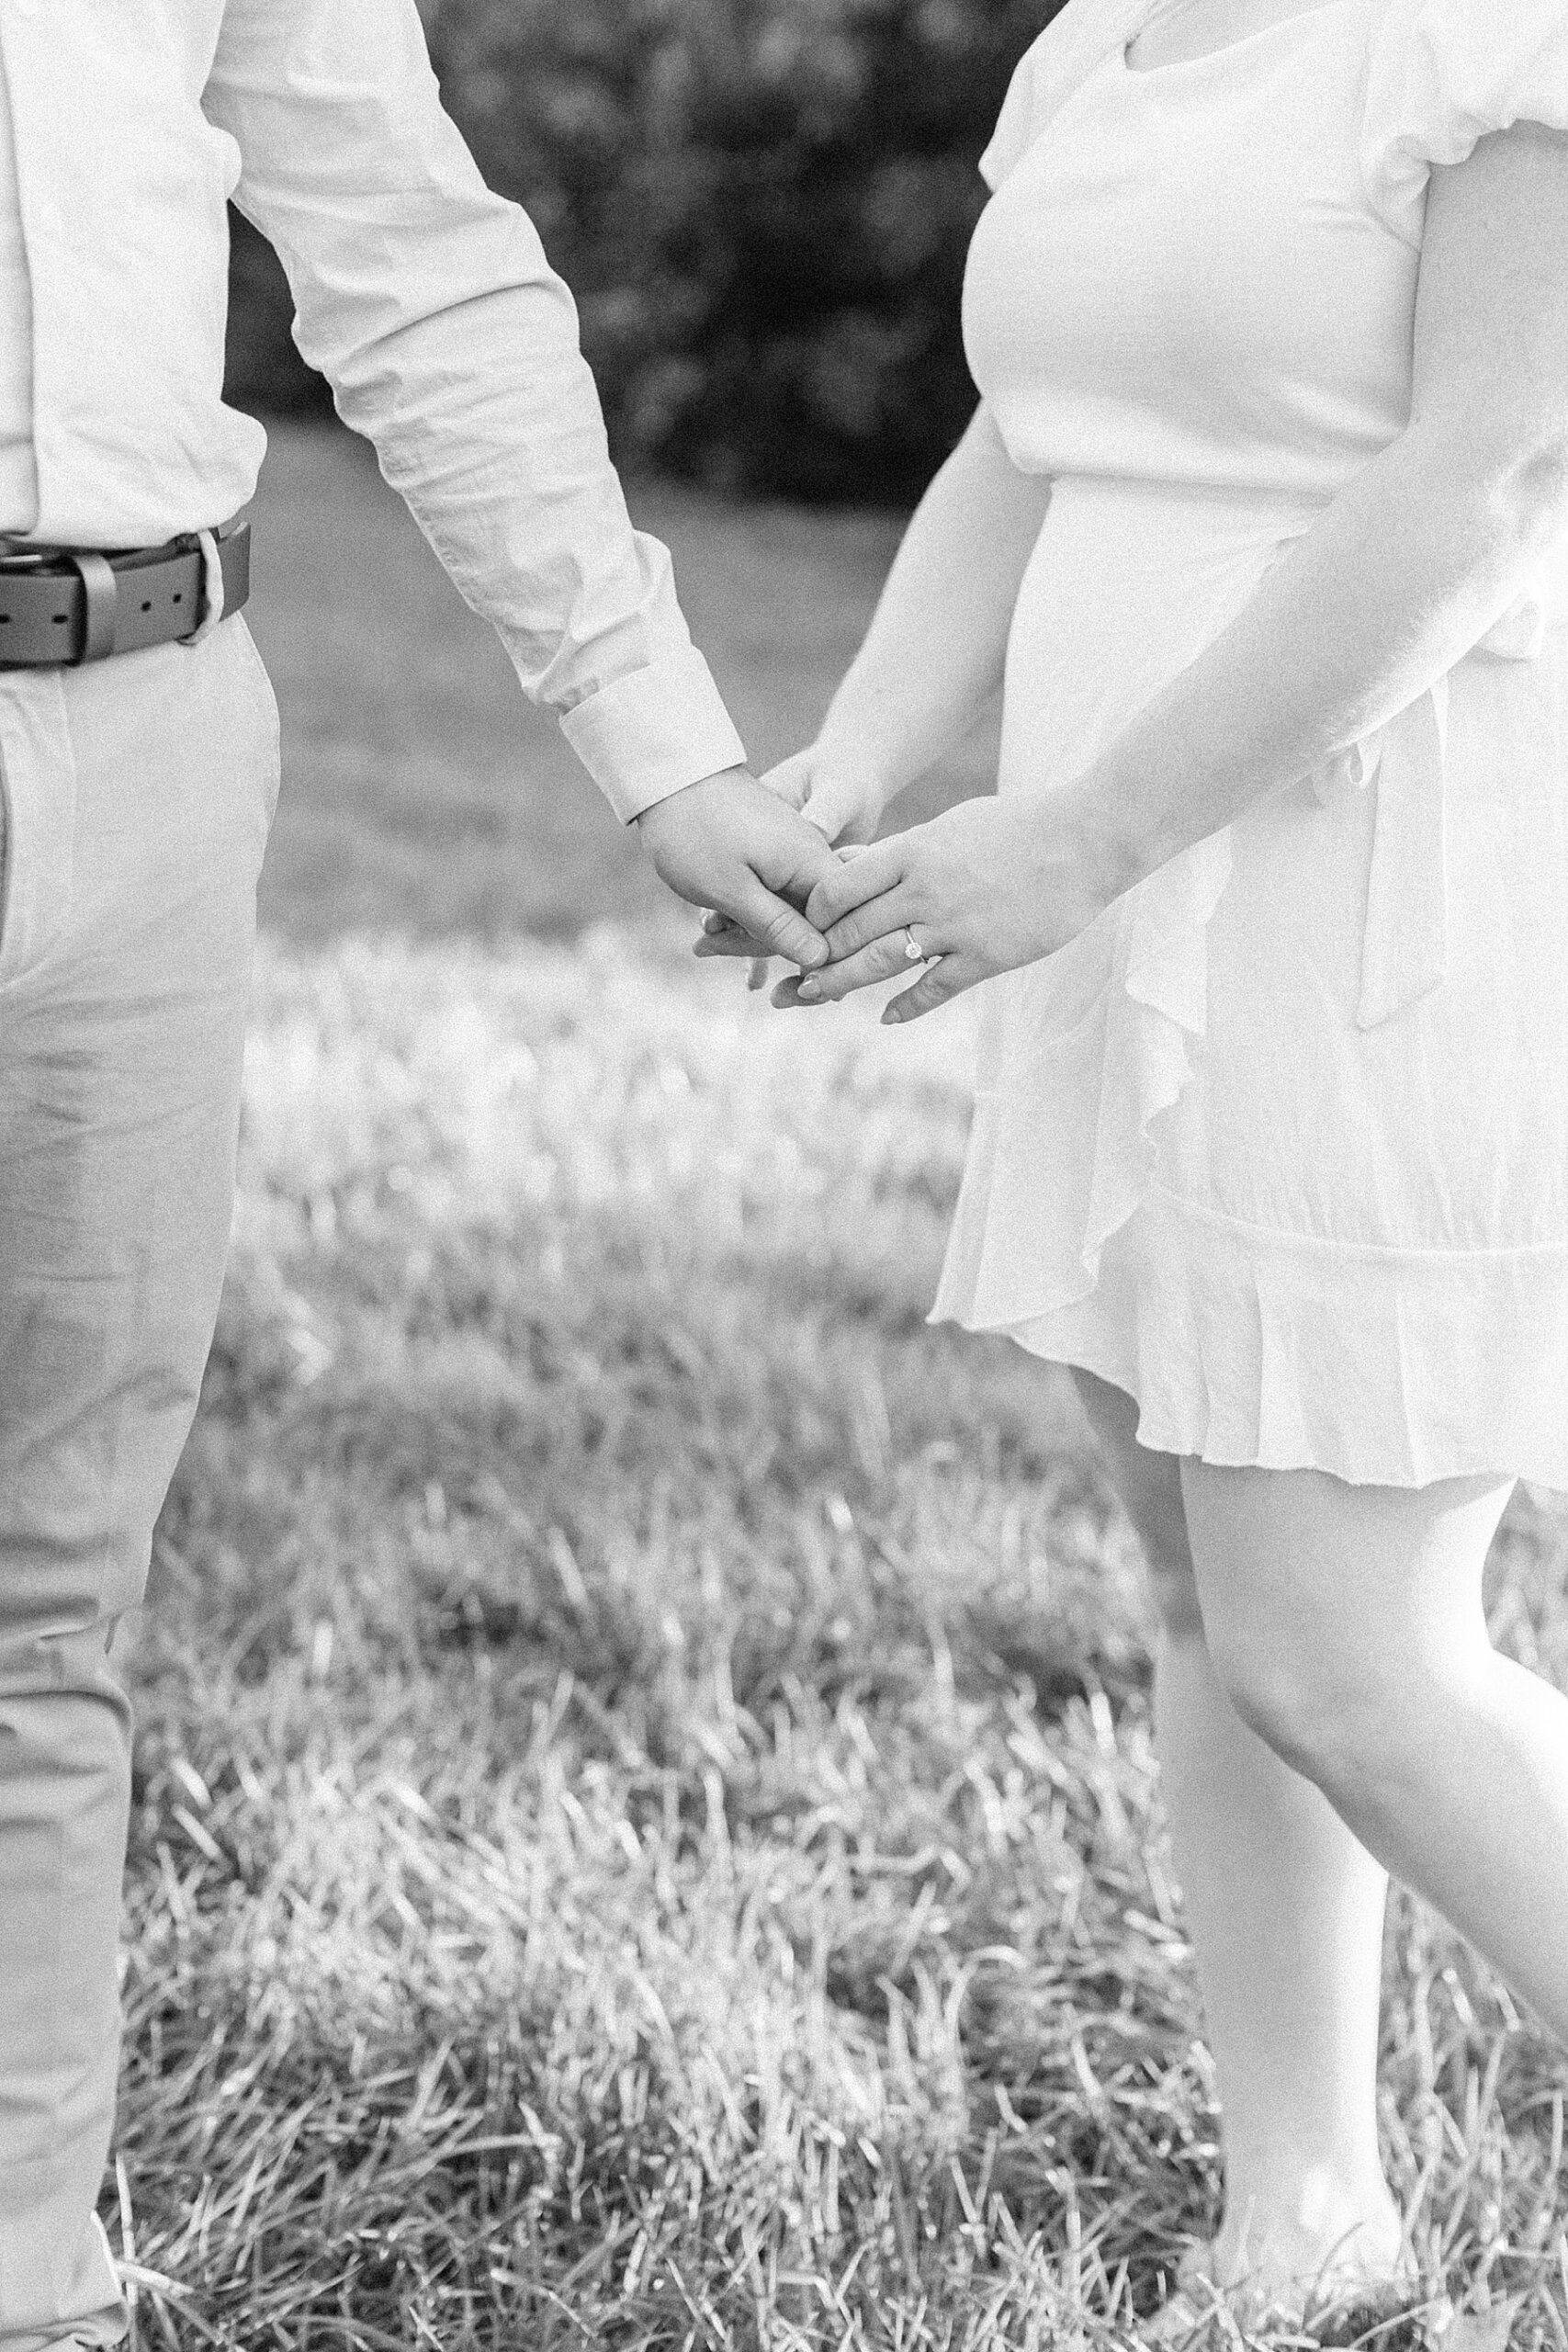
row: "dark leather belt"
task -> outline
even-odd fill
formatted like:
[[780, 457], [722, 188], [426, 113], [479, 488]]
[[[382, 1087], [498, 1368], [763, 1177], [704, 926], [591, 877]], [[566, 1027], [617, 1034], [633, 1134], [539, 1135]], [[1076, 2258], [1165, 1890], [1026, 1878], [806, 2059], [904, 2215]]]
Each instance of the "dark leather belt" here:
[[[51, 665], [74, 665], [191, 637], [204, 617], [204, 559], [197, 538], [190, 534], [156, 548], [113, 551], [28, 548], [25, 543], [0, 541], [0, 669]], [[250, 589], [250, 526], [242, 522], [216, 534], [224, 593], [225, 617], [245, 605]]]

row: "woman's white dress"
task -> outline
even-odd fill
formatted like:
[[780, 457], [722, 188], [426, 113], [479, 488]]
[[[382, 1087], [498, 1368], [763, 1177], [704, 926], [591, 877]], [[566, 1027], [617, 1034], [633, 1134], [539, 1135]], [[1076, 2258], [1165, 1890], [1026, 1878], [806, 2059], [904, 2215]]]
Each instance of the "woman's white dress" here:
[[[934, 1317], [1008, 1333], [1042, 1356], [1090, 1368], [1134, 1396], [1145, 1444], [1220, 1464], [1318, 1467], [1352, 1481], [1413, 1485], [1469, 1471], [1510, 1472], [1568, 1489], [1568, 544], [1522, 583], [1518, 604], [1436, 690], [1324, 773], [1270, 795], [1129, 893], [1064, 951], [982, 990], [979, 1092], [968, 1160]], [[1277, 557], [1408, 419], [1414, 311], [1429, 164], [1461, 162], [1483, 134], [1523, 118], [1568, 130], [1568, 0], [1331, 0], [1201, 61], [1136, 71], [1115, 51], [1035, 135], [1026, 60], [983, 165], [995, 194], [975, 237], [964, 298], [969, 361], [1015, 465], [1053, 478], [1049, 513], [1023, 582], [1009, 648], [1000, 791], [1039, 795], [1073, 777], [1235, 615]]]

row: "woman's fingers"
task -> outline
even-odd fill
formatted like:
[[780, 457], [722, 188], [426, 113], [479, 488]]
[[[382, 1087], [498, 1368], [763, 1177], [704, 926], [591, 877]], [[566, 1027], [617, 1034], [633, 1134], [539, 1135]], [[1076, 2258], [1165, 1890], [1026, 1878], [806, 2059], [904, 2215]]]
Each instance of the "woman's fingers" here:
[[854, 909], [895, 888], [904, 877], [908, 855], [903, 837], [897, 837], [867, 847], [856, 858], [840, 861], [832, 873], [816, 885], [807, 904], [807, 920], [824, 935]]
[[901, 954], [907, 944], [905, 929], [914, 926], [921, 948], [932, 953], [920, 925], [916, 899], [908, 885], [901, 883], [849, 911], [825, 933], [831, 964], [853, 958], [890, 934], [897, 937]]
[[763, 786], [792, 807], [835, 845], [846, 830], [863, 831], [868, 822], [863, 806], [864, 795], [856, 779], [845, 777], [822, 762], [820, 755], [812, 749], [784, 761], [762, 776]]
[[763, 787], [797, 810], [802, 808], [812, 788], [814, 760], [811, 750], [790, 756], [760, 777]]
[[877, 939], [860, 952], [782, 985], [773, 997], [776, 1003], [824, 1003], [839, 1001], [859, 989], [909, 974], [913, 963], [907, 954], [908, 939], [903, 928]]
[[761, 779], [766, 788], [801, 813], [835, 845], [846, 841], [863, 842], [872, 839], [879, 823], [884, 796], [863, 762], [836, 754], [816, 743], [773, 768]]
[[929, 965], [914, 986], [897, 994], [885, 1008], [881, 1016], [882, 1025], [900, 1025], [937, 1008], [980, 980], [986, 974], [963, 956], [949, 955]]
[[866, 842], [876, 828], [875, 808], [868, 806], [863, 784], [858, 776], [829, 769], [818, 769], [811, 783], [808, 796], [801, 805], [801, 815], [822, 831], [828, 839], [837, 846], [846, 842]]

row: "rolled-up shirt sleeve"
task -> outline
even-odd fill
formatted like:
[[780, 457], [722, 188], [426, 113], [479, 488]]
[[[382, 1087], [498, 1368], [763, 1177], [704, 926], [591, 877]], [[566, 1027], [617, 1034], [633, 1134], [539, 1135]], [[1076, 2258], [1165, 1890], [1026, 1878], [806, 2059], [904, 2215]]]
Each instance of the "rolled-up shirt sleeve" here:
[[668, 549], [632, 526], [608, 450], [597, 391], [580, 348], [576, 308], [525, 211], [491, 192], [442, 105], [413, 0], [230, 0], [203, 105], [210, 119], [237, 141], [243, 166], [234, 201], [277, 249], [296, 301], [299, 349], [330, 380], [341, 416], [375, 444], [385, 477], [405, 500], [466, 602], [496, 626], [528, 696], [558, 710], [567, 738], [624, 821], [699, 778], [744, 762], [744, 749], [679, 607]]

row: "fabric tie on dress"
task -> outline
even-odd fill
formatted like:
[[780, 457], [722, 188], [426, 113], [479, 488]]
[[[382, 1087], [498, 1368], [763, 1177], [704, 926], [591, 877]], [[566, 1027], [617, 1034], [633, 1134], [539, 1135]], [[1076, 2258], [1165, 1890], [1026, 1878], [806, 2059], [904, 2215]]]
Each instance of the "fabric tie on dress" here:
[[1375, 777], [1376, 803], [1364, 924], [1357, 1026], [1364, 1031], [1378, 1025], [1438, 987], [1446, 973], [1448, 946], [1445, 784], [1449, 698], [1446, 676], [1375, 735], [1352, 746], [1311, 779], [1315, 796], [1325, 805], [1345, 788], [1365, 790]]
[[[1446, 854], [1446, 780], [1450, 679], [1445, 675], [1387, 725], [1335, 757], [1309, 780], [1319, 803], [1325, 806], [1346, 790], [1365, 790], [1375, 779], [1376, 803], [1364, 928], [1357, 1026], [1363, 1031], [1374, 1028], [1429, 993], [1446, 976], [1448, 955], [1448, 888]], [[1540, 658], [1548, 622], [1545, 583], [1533, 582], [1472, 650], [1495, 659], [1526, 661]]]

